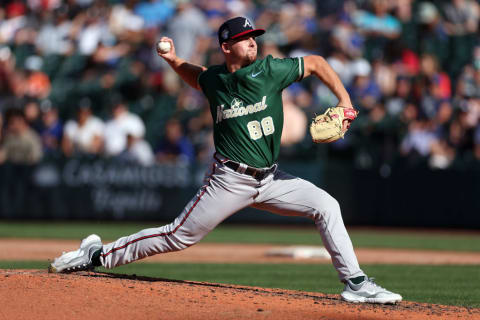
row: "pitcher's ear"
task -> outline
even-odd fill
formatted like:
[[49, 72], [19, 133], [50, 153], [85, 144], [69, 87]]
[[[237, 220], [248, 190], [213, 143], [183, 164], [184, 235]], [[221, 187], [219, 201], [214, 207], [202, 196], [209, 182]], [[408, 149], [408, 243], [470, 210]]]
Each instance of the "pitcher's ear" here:
[[224, 41], [223, 43], [222, 41], [221, 48], [224, 53], [230, 53], [230, 43], [229, 45], [228, 41]]

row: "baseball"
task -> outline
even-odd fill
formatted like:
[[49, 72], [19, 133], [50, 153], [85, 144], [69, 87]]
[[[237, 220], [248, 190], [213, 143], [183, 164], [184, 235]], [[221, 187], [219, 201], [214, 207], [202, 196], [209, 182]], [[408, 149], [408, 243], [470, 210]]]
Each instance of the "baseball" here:
[[170, 42], [164, 41], [159, 41], [157, 44], [157, 49], [159, 52], [164, 54], [169, 52], [171, 48], [171, 46]]

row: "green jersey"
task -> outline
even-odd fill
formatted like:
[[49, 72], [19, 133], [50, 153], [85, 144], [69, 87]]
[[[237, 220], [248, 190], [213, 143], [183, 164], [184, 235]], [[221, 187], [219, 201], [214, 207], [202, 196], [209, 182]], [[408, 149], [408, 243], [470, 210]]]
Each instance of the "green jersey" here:
[[277, 59], [269, 55], [264, 59], [260, 59], [248, 66], [242, 68], [233, 73], [228, 72], [225, 64], [211, 67], [199, 75], [198, 81], [209, 102], [214, 124], [214, 140], [216, 151], [227, 158], [258, 168], [269, 167], [274, 164], [278, 157], [283, 126], [283, 114], [282, 91], [292, 83], [303, 78], [304, 68], [303, 58], [293, 58]]

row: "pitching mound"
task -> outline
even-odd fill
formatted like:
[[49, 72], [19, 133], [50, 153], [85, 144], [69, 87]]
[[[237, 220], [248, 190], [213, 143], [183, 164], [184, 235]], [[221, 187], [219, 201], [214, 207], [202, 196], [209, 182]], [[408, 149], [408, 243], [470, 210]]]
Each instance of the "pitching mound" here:
[[7, 319], [154, 319], [251, 319], [381, 319], [480, 319], [480, 309], [472, 309], [457, 307], [406, 302], [391, 306], [349, 304], [339, 300], [339, 295], [328, 295], [317, 293], [238, 286], [131, 276], [124, 276], [105, 273], [82, 273], [62, 275], [50, 274], [43, 270], [0, 270], [0, 319]]

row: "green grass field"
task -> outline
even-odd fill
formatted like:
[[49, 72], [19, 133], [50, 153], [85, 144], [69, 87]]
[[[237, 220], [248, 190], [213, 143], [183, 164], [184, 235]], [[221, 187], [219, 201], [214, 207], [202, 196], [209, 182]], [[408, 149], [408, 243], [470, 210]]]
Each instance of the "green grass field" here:
[[[165, 279], [201, 281], [309, 291], [328, 293], [339, 293], [343, 288], [332, 265], [264, 264], [199, 264], [143, 263], [139, 262], [107, 271], [123, 274], [134, 274]], [[480, 266], [454, 265], [428, 266], [412, 265], [361, 265], [364, 271], [377, 279], [379, 284], [402, 294], [405, 300], [480, 308]], [[354, 230], [350, 232], [355, 247], [380, 247], [467, 251], [476, 252], [480, 251], [480, 235], [473, 233], [462, 234], [452, 233], [412, 231]], [[91, 233], [97, 233], [105, 239], [114, 239], [154, 225], [150, 224], [116, 223], [35, 223], [1, 222], [0, 227], [0, 238], [10, 237], [72, 239], [80, 239]], [[283, 244], [320, 244], [320, 239], [314, 228], [305, 228], [233, 226], [221, 226], [212, 232], [203, 242], [260, 243]], [[19, 268], [47, 268], [48, 261], [0, 261], [0, 268], [6, 269]]]
[[[467, 251], [480, 252], [480, 232], [476, 233], [471, 232], [463, 234], [447, 232], [438, 232], [394, 230], [388, 230], [374, 229], [370, 230], [349, 228], [349, 233], [355, 247], [386, 248], [395, 248], [437, 250]], [[44, 223], [0, 222], [0, 238], [13, 237], [63, 239], [73, 239], [80, 240], [92, 233], [96, 233], [106, 240], [113, 240], [123, 236], [131, 234], [145, 228], [155, 227], [162, 224], [129, 223], [81, 222], [59, 223]], [[320, 244], [321, 240], [314, 226], [289, 227], [281, 226], [251, 226], [221, 225], [211, 232], [202, 242], [221, 243], [258, 243], [299, 245], [297, 244], [313, 245]]]

